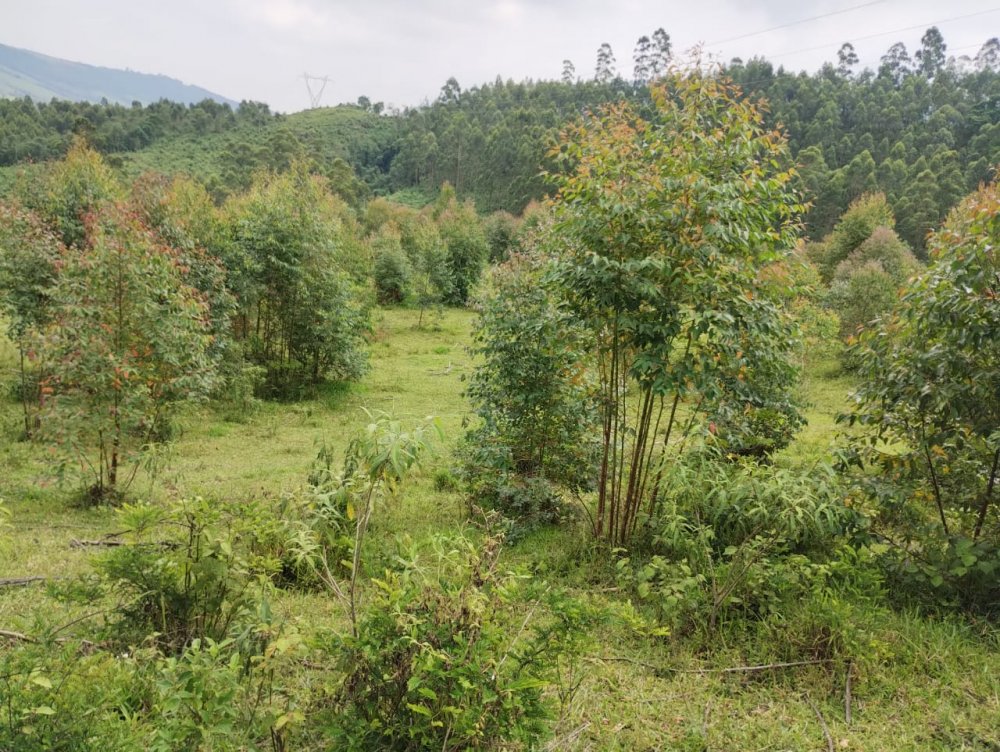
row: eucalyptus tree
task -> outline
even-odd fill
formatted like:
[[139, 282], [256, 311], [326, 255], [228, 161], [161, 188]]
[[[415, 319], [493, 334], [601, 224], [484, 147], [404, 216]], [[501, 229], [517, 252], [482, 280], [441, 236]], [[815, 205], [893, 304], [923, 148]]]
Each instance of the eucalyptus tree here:
[[37, 415], [37, 375], [32, 370], [28, 358], [31, 338], [49, 322], [52, 316], [51, 289], [56, 277], [57, 266], [63, 247], [56, 235], [33, 213], [17, 205], [0, 203], [0, 309], [7, 320], [7, 334], [18, 347], [20, 382], [18, 390], [22, 404], [25, 437], [30, 438], [34, 432]]
[[656, 515], [660, 472], [672, 453], [681, 402], [713, 402], [721, 395], [720, 372], [732, 373], [737, 380], [747, 378], [745, 339], [771, 351], [754, 356], [778, 361], [784, 357], [781, 344], [789, 338], [771, 301], [761, 294], [756, 279], [761, 265], [778, 258], [792, 247], [802, 206], [793, 187], [794, 175], [786, 142], [779, 132], [764, 128], [761, 112], [728, 81], [706, 74], [672, 78], [651, 88], [652, 115], [648, 120], [627, 102], [613, 105], [565, 130], [552, 156], [561, 169], [552, 175], [556, 221], [550, 239], [559, 258], [556, 274], [570, 310], [589, 327], [599, 383], [602, 443], [593, 533], [618, 546], [630, 540], [641, 514]]
[[209, 353], [212, 339], [208, 301], [189, 283], [188, 270], [178, 250], [165, 245], [130, 206], [120, 204], [105, 207], [85, 219], [83, 246], [63, 250], [58, 261], [58, 272], [49, 291], [52, 311], [50, 323], [36, 335], [34, 347], [43, 375], [40, 387], [43, 403], [42, 435], [57, 451], [62, 470], [77, 465], [92, 482], [88, 490], [94, 501], [117, 497], [135, 477], [141, 456], [163, 433], [172, 408], [181, 403], [208, 397], [216, 377], [216, 365]]
[[876, 470], [885, 487], [876, 496], [876, 522], [889, 540], [902, 547], [900, 565], [908, 571], [925, 570], [931, 588], [953, 584], [961, 601], [986, 598], [976, 605], [996, 608], [1000, 597], [996, 574], [1000, 566], [1000, 265], [1000, 188], [992, 183], [966, 198], [930, 238], [931, 265], [911, 283], [890, 316], [884, 317], [880, 325], [863, 334], [853, 353], [861, 378], [854, 410], [846, 419], [864, 429], [854, 439], [855, 458]]

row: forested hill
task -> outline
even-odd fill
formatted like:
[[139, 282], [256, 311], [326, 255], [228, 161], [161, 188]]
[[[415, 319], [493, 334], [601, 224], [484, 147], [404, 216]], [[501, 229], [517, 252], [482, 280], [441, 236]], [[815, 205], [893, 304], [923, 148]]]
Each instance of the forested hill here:
[[54, 98], [73, 101], [108, 102], [129, 105], [136, 100], [145, 105], [163, 99], [185, 103], [194, 103], [205, 99], [235, 105], [233, 101], [202, 88], [165, 76], [96, 66], [65, 60], [22, 49], [0, 44], [0, 97], [28, 97], [37, 101], [48, 101]]
[[[367, 195], [407, 191], [430, 197], [448, 180], [461, 196], [472, 197], [481, 211], [519, 211], [547, 190], [541, 176], [547, 147], [561, 126], [600, 104], [625, 98], [643, 104], [654, 69], [638, 60], [634, 74], [626, 79], [609, 64], [612, 54], [603, 48], [593, 80], [579, 80], [568, 61], [563, 81], [496, 82], [463, 90], [455, 79], [448, 80], [435, 103], [391, 114], [362, 97], [358, 105], [312, 110], [288, 116], [273, 115], [264, 104], [244, 103], [235, 109], [209, 101], [187, 106], [166, 102], [133, 108], [60, 102], [39, 105], [28, 100], [0, 101], [0, 165], [61, 156], [73, 132], [84, 131], [91, 142], [129, 175], [148, 170], [189, 172], [204, 182], [218, 199], [246, 187], [255, 168], [281, 169], [297, 157], [310, 157], [349, 200], [360, 201]], [[898, 42], [888, 49], [877, 71], [857, 69], [854, 51], [845, 44], [837, 61], [812, 74], [776, 68], [765, 59], [733, 60], [723, 71], [741, 84], [747, 96], [767, 99], [771, 123], [785, 127], [813, 207], [806, 220], [811, 237], [826, 234], [852, 200], [866, 191], [881, 190], [887, 195], [901, 236], [920, 254], [927, 231], [936, 226], [957, 200], [983, 181], [1000, 161], [1000, 42], [991, 38], [973, 59], [947, 58], [945, 40], [932, 28], [912, 58]], [[669, 57], [669, 37], [660, 31], [664, 61]]]

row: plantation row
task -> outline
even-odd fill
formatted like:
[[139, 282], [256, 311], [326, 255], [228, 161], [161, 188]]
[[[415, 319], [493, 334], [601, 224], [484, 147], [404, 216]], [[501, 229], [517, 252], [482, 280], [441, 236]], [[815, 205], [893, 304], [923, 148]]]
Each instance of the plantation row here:
[[[724, 78], [670, 77], [649, 87], [650, 105], [613, 104], [566, 128], [550, 155], [552, 199], [519, 219], [501, 213], [483, 220], [448, 188], [420, 212], [378, 198], [353, 211], [304, 165], [258, 175], [249, 191], [217, 207], [191, 179], [147, 176], [125, 189], [98, 156], [80, 143], [2, 209], [0, 287], [17, 359], [26, 467], [41, 466], [48, 446], [69, 488], [86, 487], [85, 500], [119, 507], [99, 530], [76, 546], [108, 549], [70, 577], [47, 569], [46, 595], [19, 628], [0, 631], [0, 745], [7, 749], [538, 749], [683, 749], [829, 746], [922, 749], [987, 748], [996, 742], [1000, 526], [999, 192], [989, 184], [966, 197], [928, 241], [925, 267], [898, 236], [886, 196], [864, 193], [816, 243], [799, 238], [805, 210], [787, 140]], [[190, 478], [155, 479], [186, 413], [245, 422], [236, 452], [276, 452], [315, 419], [345, 435], [346, 416], [323, 399], [325, 381], [355, 380], [363, 405], [405, 394], [404, 419], [371, 408], [358, 430], [308, 450], [314, 459], [292, 487], [263, 491], [233, 482], [219, 498], [197, 496]], [[828, 448], [801, 439], [811, 409], [801, 391], [834, 362], [858, 387]], [[443, 322], [425, 307], [475, 305], [470, 371], [451, 346], [414, 339]], [[35, 503], [65, 502], [42, 490], [10, 501], [15, 528]], [[381, 322], [374, 304], [410, 306], [405, 346], [392, 310]], [[447, 367], [411, 366], [430, 347], [448, 354]], [[261, 413], [301, 422], [254, 433]], [[152, 478], [146, 502], [129, 491], [138, 476]], [[442, 418], [412, 419], [430, 401]], [[203, 455], [191, 474], [211, 472]], [[457, 362], [467, 405], [457, 397]]]

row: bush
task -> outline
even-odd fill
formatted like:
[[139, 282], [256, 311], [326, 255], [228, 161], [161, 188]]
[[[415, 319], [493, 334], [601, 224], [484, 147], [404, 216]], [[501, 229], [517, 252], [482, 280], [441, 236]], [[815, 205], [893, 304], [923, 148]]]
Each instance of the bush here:
[[248, 553], [237, 543], [241, 529], [253, 529], [255, 523], [251, 506], [232, 508], [198, 498], [176, 502], [164, 509], [141, 505], [125, 506], [120, 514], [121, 523], [134, 540], [129, 544], [116, 547], [97, 561], [97, 569], [108, 587], [122, 602], [109, 623], [112, 637], [120, 642], [135, 644], [148, 637], [163, 651], [178, 653], [195, 640], [212, 639], [220, 642], [246, 626], [260, 609], [267, 583], [266, 572], [258, 571]]
[[154, 710], [156, 721], [155, 737], [150, 748], [155, 752], [171, 752], [178, 749], [209, 750], [224, 752], [244, 749], [246, 726], [240, 726], [242, 658], [238, 652], [230, 650], [231, 642], [195, 639], [180, 656], [166, 658], [158, 664], [159, 674], [156, 682], [157, 698]]
[[817, 264], [824, 282], [829, 283], [833, 278], [838, 265], [846, 259], [867, 240], [871, 237], [877, 228], [894, 228], [895, 219], [883, 193], [869, 193], [861, 196], [853, 201], [838, 222], [832, 233], [821, 243], [810, 244], [807, 248], [813, 261]]
[[879, 316], [891, 310], [898, 297], [899, 285], [883, 268], [877, 261], [869, 261], [863, 265], [852, 269], [849, 275], [835, 281], [830, 290], [828, 302], [838, 315], [840, 322], [840, 335], [846, 339], [857, 335], [863, 327], [876, 323]]
[[518, 578], [499, 570], [500, 537], [492, 536], [478, 548], [466, 539], [437, 539], [432, 563], [419, 563], [412, 553], [402, 558], [411, 563], [375, 582], [376, 592], [354, 637], [335, 638], [330, 648], [345, 678], [334, 698], [334, 709], [327, 721], [327, 732], [334, 748], [350, 750], [452, 750], [505, 748], [514, 742], [531, 749], [544, 732], [548, 713], [543, 693], [551, 671], [563, 655], [578, 643], [580, 610], [567, 604], [543, 624], [513, 615], [512, 606], [525, 593]]
[[222, 364], [219, 384], [214, 395], [214, 402], [226, 421], [238, 423], [245, 422], [258, 413], [261, 406], [261, 400], [256, 396], [262, 391], [266, 376], [266, 369], [235, 359], [230, 359]]
[[841, 319], [841, 336], [847, 337], [856, 334], [858, 329], [891, 310], [897, 301], [901, 289], [909, 277], [919, 269], [920, 265], [909, 249], [892, 230], [886, 227], [878, 227], [864, 242], [836, 267], [828, 301]]
[[842, 504], [832, 468], [822, 467], [808, 474], [765, 466], [741, 465], [722, 461], [713, 451], [693, 452], [661, 477], [659, 510], [648, 526], [653, 531], [642, 547], [618, 563], [621, 576], [634, 587], [639, 598], [649, 603], [665, 625], [685, 632], [704, 625], [709, 633], [733, 616], [761, 618], [777, 613], [809, 589], [819, 567], [824, 566], [836, 541], [856, 529], [857, 516]]
[[384, 305], [392, 305], [401, 303], [410, 295], [411, 275], [410, 263], [401, 245], [399, 235], [383, 230], [373, 241], [374, 262], [373, 274], [378, 302]]
[[1000, 190], [994, 183], [967, 197], [929, 241], [931, 266], [909, 284], [897, 305], [874, 329], [864, 332], [850, 353], [861, 375], [854, 411], [843, 419], [863, 429], [854, 435], [846, 459], [869, 471], [858, 475], [858, 494], [872, 504], [873, 524], [893, 549], [889, 569], [897, 578], [912, 579], [912, 587], [899, 590], [931, 594], [930, 602], [996, 613], [1000, 607], [996, 575], [1000, 561], [1000, 519], [997, 488], [1000, 475], [1000, 309], [996, 282], [1000, 273]]
[[91, 483], [90, 490], [93, 499], [117, 499], [128, 487], [142, 454], [171, 412], [184, 403], [206, 399], [217, 381], [217, 363], [211, 350], [210, 309], [203, 295], [191, 285], [188, 272], [178, 249], [164, 246], [128, 206], [117, 206], [88, 217], [85, 224], [87, 247], [65, 252], [50, 297], [54, 312], [50, 326], [36, 336], [36, 357], [45, 376], [41, 388], [44, 401], [42, 435], [59, 453], [61, 473], [79, 467]]
[[441, 237], [447, 250], [446, 265], [451, 284], [444, 298], [445, 303], [458, 306], [467, 304], [473, 288], [479, 280], [489, 253], [489, 247], [483, 227], [472, 203], [461, 204], [455, 199], [453, 193], [443, 189], [437, 218]]
[[126, 752], [142, 748], [146, 729], [136, 722], [136, 716], [149, 699], [149, 692], [138, 666], [133, 660], [100, 652], [88, 655], [82, 652], [80, 643], [73, 641], [61, 647], [50, 644], [6, 646], [0, 652], [0, 693], [4, 707], [0, 720], [0, 748], [7, 752], [36, 752], [40, 750], [58, 750], [64, 752]]
[[489, 247], [489, 261], [494, 264], [506, 262], [513, 251], [517, 248], [519, 229], [519, 222], [514, 216], [505, 211], [496, 211], [485, 220], [485, 228], [486, 236]]
[[584, 369], [581, 329], [545, 290], [537, 263], [525, 257], [518, 257], [494, 273], [494, 294], [485, 301], [475, 327], [472, 353], [479, 359], [466, 392], [483, 424], [468, 432], [460, 449], [463, 478], [472, 503], [493, 508], [522, 523], [553, 522], [562, 516], [559, 487], [575, 492], [592, 486], [596, 474], [597, 448], [591, 434], [596, 431], [596, 413], [591, 385]]

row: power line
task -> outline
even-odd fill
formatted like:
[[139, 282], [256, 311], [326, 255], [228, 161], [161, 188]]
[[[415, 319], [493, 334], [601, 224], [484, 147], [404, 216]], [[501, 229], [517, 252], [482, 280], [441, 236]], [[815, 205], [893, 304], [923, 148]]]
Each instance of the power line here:
[[797, 25], [846, 13], [885, 2], [885, 0], [871, 0], [868, 2], [864, 3], [839, 10], [805, 18], [772, 27], [758, 31], [707, 43], [706, 46], [712, 46], [731, 42], [748, 38]]
[[[845, 41], [852, 43], [913, 30], [930, 28], [937, 25], [993, 13], [1000, 11], [1000, 6], [989, 9], [929, 22], [853, 38]], [[828, 48], [830, 43], [823, 44], [769, 56], [768, 59], [784, 57]]]

